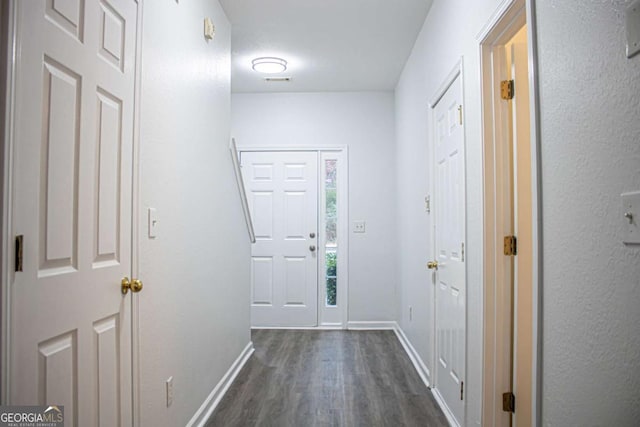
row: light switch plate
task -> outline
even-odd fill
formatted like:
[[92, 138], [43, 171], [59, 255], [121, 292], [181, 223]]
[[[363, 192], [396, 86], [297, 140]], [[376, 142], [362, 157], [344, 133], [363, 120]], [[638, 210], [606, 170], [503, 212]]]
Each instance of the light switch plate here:
[[366, 231], [366, 222], [364, 221], [354, 221], [354, 228], [353, 232], [356, 233], [365, 233]]
[[148, 238], [156, 238], [159, 230], [159, 225], [157, 212], [155, 208], [148, 208]]
[[640, 244], [640, 191], [636, 192], [623, 193], [621, 196], [622, 200], [622, 220], [624, 224], [623, 233], [623, 242], [627, 244]]
[[626, 18], [625, 20], [627, 44], [626, 49], [627, 58], [630, 58], [640, 52], [640, 0], [637, 0], [629, 5], [626, 10]]

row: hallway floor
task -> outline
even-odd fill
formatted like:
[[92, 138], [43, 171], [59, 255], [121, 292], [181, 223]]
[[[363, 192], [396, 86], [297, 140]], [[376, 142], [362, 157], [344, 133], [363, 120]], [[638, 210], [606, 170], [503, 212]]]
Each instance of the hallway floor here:
[[447, 420], [416, 371], [393, 331], [321, 331], [299, 330], [254, 330], [251, 335], [256, 351], [243, 368], [209, 420], [206, 426], [274, 426], [283, 427], [296, 426], [448, 426]]

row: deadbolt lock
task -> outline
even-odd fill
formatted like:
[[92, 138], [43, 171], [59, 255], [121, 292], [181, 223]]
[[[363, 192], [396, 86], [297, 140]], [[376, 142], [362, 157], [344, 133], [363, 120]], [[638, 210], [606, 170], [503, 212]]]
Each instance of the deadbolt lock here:
[[124, 277], [121, 282], [121, 291], [123, 295], [126, 295], [130, 289], [133, 293], [137, 293], [141, 291], [143, 287], [143, 284], [141, 280], [135, 279], [134, 279], [130, 281], [128, 277]]

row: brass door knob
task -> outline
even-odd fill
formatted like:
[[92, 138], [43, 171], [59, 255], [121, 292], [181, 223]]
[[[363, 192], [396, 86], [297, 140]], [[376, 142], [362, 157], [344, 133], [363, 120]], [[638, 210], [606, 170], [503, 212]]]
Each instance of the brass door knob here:
[[437, 271], [438, 266], [438, 262], [436, 261], [429, 261], [427, 264], [427, 268], [430, 269], [436, 269]]
[[128, 277], [124, 277], [121, 282], [121, 290], [122, 294], [126, 295], [130, 289], [134, 293], [140, 292], [143, 288], [143, 284], [141, 280], [135, 279], [134, 279], [130, 281]]

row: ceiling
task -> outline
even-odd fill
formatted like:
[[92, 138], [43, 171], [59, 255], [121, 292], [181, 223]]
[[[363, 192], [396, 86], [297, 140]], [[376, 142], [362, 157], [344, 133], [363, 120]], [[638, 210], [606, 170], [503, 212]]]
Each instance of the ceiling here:
[[[219, 0], [232, 25], [232, 92], [297, 92], [393, 90], [429, 10], [432, 0]], [[288, 60], [288, 69], [283, 73], [270, 76], [279, 77], [292, 77], [290, 82], [265, 82], [264, 75], [251, 70], [251, 59], [264, 56], [275, 56]]]

